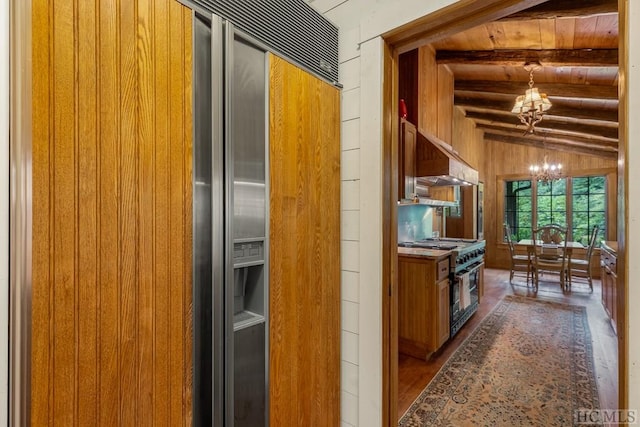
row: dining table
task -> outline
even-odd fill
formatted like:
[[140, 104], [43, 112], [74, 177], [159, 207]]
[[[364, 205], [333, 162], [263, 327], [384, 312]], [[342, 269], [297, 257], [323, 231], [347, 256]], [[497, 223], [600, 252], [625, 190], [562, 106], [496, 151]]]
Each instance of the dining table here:
[[[570, 267], [571, 263], [571, 259], [572, 255], [574, 249], [584, 249], [585, 247], [582, 243], [575, 241], [566, 241], [566, 254], [567, 262]], [[517, 242], [515, 246], [523, 246], [527, 248], [527, 252], [530, 256], [530, 263], [533, 262], [532, 257], [533, 252], [535, 249], [535, 247], [533, 239], [522, 239]], [[557, 244], [544, 244], [545, 248], [546, 247], [552, 246], [556, 248], [560, 248], [564, 247], [564, 242], [561, 242]], [[570, 275], [571, 273], [571, 268], [569, 267], [567, 274]], [[539, 245], [543, 244], [539, 241], [537, 241], [538, 246]]]
[[[567, 241], [566, 245], [567, 253], [567, 257], [570, 261], [573, 249], [583, 249], [586, 247], [582, 243], [575, 241]], [[525, 246], [528, 252], [532, 252], [534, 248], [534, 243], [533, 239], [522, 239], [515, 244], [521, 246]], [[564, 242], [561, 242], [554, 246], [559, 248], [564, 246]]]

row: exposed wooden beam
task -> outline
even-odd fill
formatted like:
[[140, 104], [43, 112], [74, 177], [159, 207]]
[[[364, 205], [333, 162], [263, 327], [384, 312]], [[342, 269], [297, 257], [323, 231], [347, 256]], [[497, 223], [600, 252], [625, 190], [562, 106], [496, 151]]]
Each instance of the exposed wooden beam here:
[[[542, 127], [551, 128], [557, 131], [570, 132], [577, 134], [590, 135], [598, 135], [604, 138], [618, 140], [618, 127], [613, 127], [605, 126], [581, 123], [577, 122], [569, 122], [557, 120], [552, 116], [546, 116], [540, 125]], [[498, 124], [503, 123], [507, 126], [516, 126], [519, 122], [516, 116], [509, 112], [508, 114], [499, 114], [491, 112], [483, 112], [467, 110], [465, 116], [477, 123], [490, 124]]]
[[522, 66], [526, 62], [539, 62], [544, 66], [596, 67], [601, 66], [609, 67], [618, 65], [618, 49], [544, 49], [540, 50], [528, 49], [505, 49], [503, 50], [475, 50], [469, 51], [447, 50], [437, 50], [436, 55], [437, 64], [474, 64], [495, 65]]
[[490, 22], [540, 4], [548, 0], [460, 0], [447, 7], [438, 10], [425, 16], [393, 30], [383, 35], [387, 43], [397, 49], [398, 53], [402, 53], [447, 37], [485, 23]]
[[[559, 83], [535, 83], [540, 92], [559, 97], [568, 97], [618, 100], [618, 86], [606, 85], [565, 84]], [[456, 80], [454, 89], [457, 91], [466, 91], [509, 94], [512, 95], [521, 95], [527, 87], [527, 82], [505, 81], [467, 80]]]
[[617, 13], [618, 4], [618, 0], [553, 0], [513, 14], [500, 19], [502, 21], [506, 21], [557, 18], [582, 17], [587, 16]]
[[531, 139], [527, 137], [517, 137], [505, 135], [501, 135], [492, 132], [484, 134], [484, 141], [505, 143], [536, 147], [546, 149], [551, 149], [559, 151], [575, 153], [595, 156], [603, 158], [616, 159], [617, 157], [617, 152], [613, 151], [597, 150], [576, 146], [569, 145], [562, 143], [548, 141], [544, 141], [537, 139]]
[[[580, 108], [558, 103], [554, 103], [548, 114], [555, 116], [563, 116], [580, 119], [590, 119], [613, 122], [618, 122], [618, 110], [610, 110], [590, 108]], [[454, 105], [461, 107], [471, 107], [489, 110], [507, 111], [511, 111], [514, 103], [509, 101], [488, 100], [479, 98], [454, 96]]]
[[497, 123], [487, 124], [489, 123], [476, 122], [477, 128], [494, 133], [519, 137], [525, 136], [530, 139], [549, 141], [567, 144], [568, 145], [600, 150], [611, 151], [617, 150], [618, 145], [618, 141], [614, 140], [605, 140], [597, 138], [591, 138], [583, 136], [569, 135], [557, 132], [552, 129], [536, 126], [535, 134], [529, 134], [523, 135], [524, 127], [507, 126], [503, 123]]

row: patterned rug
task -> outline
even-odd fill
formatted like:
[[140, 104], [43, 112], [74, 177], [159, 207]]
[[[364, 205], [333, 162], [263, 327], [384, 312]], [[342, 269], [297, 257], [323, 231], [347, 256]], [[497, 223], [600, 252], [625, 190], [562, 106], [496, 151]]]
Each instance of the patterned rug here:
[[549, 302], [518, 296], [507, 296], [481, 323], [466, 341], [461, 345], [401, 418], [399, 427], [432, 426], [568, 426], [574, 424], [574, 410], [599, 408], [598, 395], [593, 363], [592, 345], [585, 307]]

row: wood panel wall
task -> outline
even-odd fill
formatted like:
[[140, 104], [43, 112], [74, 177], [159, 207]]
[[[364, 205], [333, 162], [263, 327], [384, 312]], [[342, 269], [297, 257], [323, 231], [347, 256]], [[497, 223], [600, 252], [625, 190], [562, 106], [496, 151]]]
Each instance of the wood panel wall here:
[[33, 0], [33, 242], [31, 424], [35, 426], [140, 425], [187, 425], [191, 423], [191, 277], [192, 156], [191, 12], [174, 0], [102, 0], [94, 2], [67, 0]]
[[453, 109], [453, 98], [454, 81], [453, 74], [446, 65], [437, 65], [435, 57], [435, 50], [429, 45], [418, 48], [418, 121], [416, 125], [420, 131], [425, 131], [438, 137], [447, 143], [451, 145], [452, 135]]
[[339, 90], [275, 56], [271, 56], [270, 75], [270, 333], [270, 426], [336, 426], [340, 424], [340, 129]]
[[[588, 171], [600, 171], [607, 169], [614, 172], [608, 179], [608, 219], [610, 226], [608, 231], [610, 240], [615, 240], [616, 230], [616, 202], [617, 186], [615, 172], [617, 165], [616, 160], [606, 159], [597, 157], [537, 148], [533, 147], [489, 141], [485, 145], [485, 162], [483, 175], [485, 179], [484, 224], [487, 243], [486, 262], [488, 267], [497, 268], [509, 268], [509, 256], [508, 247], [502, 241], [504, 177], [509, 177], [509, 179], [528, 178], [528, 166], [534, 161], [541, 161], [546, 153], [549, 157], [549, 161], [562, 163], [566, 175]], [[594, 266], [594, 273], [599, 274]]]
[[399, 70], [398, 72], [400, 77], [398, 84], [398, 99], [404, 99], [407, 111], [407, 115], [406, 119], [411, 123], [417, 126], [419, 115], [420, 104], [418, 101], [418, 48], [400, 55], [399, 56], [398, 64]]
[[[452, 139], [451, 144], [454, 148], [466, 162], [479, 171], [479, 177], [480, 181], [484, 181], [484, 172], [485, 150], [483, 131], [476, 128], [473, 121], [465, 117], [464, 113], [461, 109], [456, 107], [453, 111]], [[462, 217], [458, 218], [448, 217], [446, 223], [446, 228], [447, 236], [454, 237], [474, 238], [475, 236], [477, 217], [477, 206], [473, 204], [476, 199], [475, 192], [477, 192], [477, 186], [471, 187], [461, 187], [462, 209]]]

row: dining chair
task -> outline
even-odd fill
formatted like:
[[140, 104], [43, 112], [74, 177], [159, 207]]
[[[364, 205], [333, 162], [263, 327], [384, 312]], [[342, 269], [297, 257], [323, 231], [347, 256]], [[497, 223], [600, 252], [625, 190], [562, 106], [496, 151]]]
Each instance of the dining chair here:
[[557, 272], [560, 277], [560, 284], [563, 291], [567, 289], [568, 264], [567, 253], [567, 228], [556, 224], [552, 224], [533, 229], [533, 239], [534, 245], [532, 253], [533, 276], [537, 290], [539, 282], [539, 277], [542, 272]]
[[512, 284], [512, 281], [516, 272], [526, 272], [527, 287], [529, 283], [529, 278], [531, 277], [533, 283], [531, 260], [530, 256], [528, 254], [526, 255], [517, 254], [515, 248], [511, 235], [511, 231], [508, 224], [504, 224], [504, 232], [509, 247], [511, 264], [510, 275], [509, 283]]
[[591, 233], [584, 259], [578, 258], [576, 259], [572, 257], [568, 266], [568, 277], [569, 279], [568, 286], [571, 290], [572, 280], [573, 277], [579, 277], [586, 278], [591, 292], [593, 292], [593, 287], [591, 270], [592, 264], [592, 256], [599, 230], [598, 226], [594, 226]]

